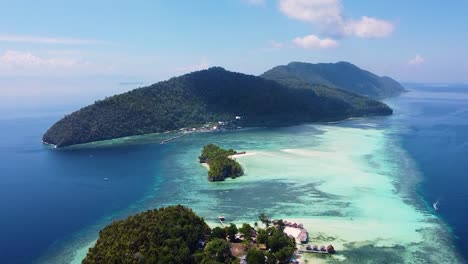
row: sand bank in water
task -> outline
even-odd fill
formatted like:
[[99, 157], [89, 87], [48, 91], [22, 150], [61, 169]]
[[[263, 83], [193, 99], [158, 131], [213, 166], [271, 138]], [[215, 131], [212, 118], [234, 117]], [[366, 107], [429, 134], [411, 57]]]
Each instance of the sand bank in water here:
[[[415, 185], [419, 181], [417, 168], [395, 140], [390, 128], [359, 128], [336, 126], [303, 125], [294, 127], [211, 134], [199, 134], [176, 141], [183, 147], [170, 149], [170, 162], [159, 162], [154, 188], [139, 202], [135, 203], [127, 210], [118, 214], [119, 217], [154, 208], [176, 204], [188, 205], [212, 226], [216, 224], [218, 215], [226, 215], [226, 223], [234, 222], [239, 224], [258, 221], [259, 213], [266, 213], [269, 217], [303, 223], [309, 232], [310, 244], [326, 245], [333, 244], [339, 253], [333, 256], [315, 256], [310, 254], [302, 260], [312, 263], [463, 263], [458, 257], [446, 227], [415, 199]], [[206, 178], [206, 170], [195, 163], [202, 146], [212, 142], [234, 149], [246, 149], [251, 151], [237, 158], [244, 169], [246, 176], [235, 180], [208, 184]], [[97, 238], [98, 230], [93, 229], [89, 240], [74, 244], [72, 248], [78, 251], [88, 247], [89, 242]], [[100, 227], [110, 223], [110, 219], [100, 222]], [[44, 263], [70, 263], [58, 261], [47, 261]], [[78, 258], [82, 254], [73, 253]]]
[[[285, 190], [297, 194], [299, 201], [292, 208], [273, 210], [271, 217], [301, 223], [309, 230], [310, 244], [327, 245], [332, 243], [336, 250], [342, 253], [327, 257], [328, 261], [346, 260], [346, 263], [359, 263], [359, 259], [368, 261], [379, 260], [385, 254], [391, 255], [395, 262], [406, 263], [417, 263], [421, 260], [442, 263], [458, 263], [457, 258], [451, 243], [444, 244], [448, 235], [441, 223], [428, 210], [421, 207], [419, 201], [412, 201], [415, 193], [408, 193], [403, 190], [415, 190], [406, 186], [417, 182], [417, 174], [403, 151], [393, 144], [383, 130], [320, 126], [324, 133], [313, 138], [319, 143], [315, 147], [289, 148], [274, 150], [257, 151], [257, 155], [245, 158], [239, 161], [246, 170], [249, 177], [244, 177], [243, 181], [279, 181], [286, 182], [295, 187]], [[323, 257], [317, 257], [309, 253], [306, 258], [310, 261], [324, 261]], [[375, 253], [370, 254], [365, 252], [370, 246]], [[438, 251], [436, 255], [429, 251]]]

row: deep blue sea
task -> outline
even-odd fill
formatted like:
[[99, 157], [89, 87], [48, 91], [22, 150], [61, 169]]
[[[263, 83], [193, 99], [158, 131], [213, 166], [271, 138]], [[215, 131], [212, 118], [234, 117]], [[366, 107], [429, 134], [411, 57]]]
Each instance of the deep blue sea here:
[[[40, 139], [45, 130], [62, 116], [62, 110], [56, 114], [31, 117], [14, 117], [0, 116], [0, 263], [31, 263], [48, 254], [60, 254], [60, 248], [69, 241], [76, 240], [83, 230], [87, 230], [98, 223], [109, 222], [120, 212], [133, 212], [139, 209], [133, 205], [152, 195], [156, 185], [165, 203], [170, 203], [171, 195], [179, 197], [184, 193], [174, 192], [178, 183], [174, 178], [178, 171], [172, 166], [174, 153], [184, 152], [184, 145], [173, 144], [161, 145], [154, 141], [143, 144], [129, 144], [107, 147], [64, 150], [56, 150], [43, 146]], [[416, 191], [424, 199], [430, 211], [431, 204], [439, 199], [439, 210], [436, 214], [452, 229], [455, 242], [459, 251], [467, 258], [468, 252], [468, 85], [437, 86], [433, 85], [406, 85], [411, 92], [386, 101], [396, 110], [394, 116], [387, 118], [372, 118], [373, 122], [377, 122], [384, 126], [406, 126], [393, 136], [399, 138], [403, 147], [414, 161], [423, 178]]]
[[[41, 135], [58, 117], [42, 117], [5, 120], [0, 120], [0, 263], [30, 263], [54, 244], [83, 228], [94, 223], [98, 219], [126, 207], [144, 194], [157, 171], [158, 163], [163, 160], [157, 157], [165, 150], [150, 148], [143, 146], [134, 146], [68, 151], [55, 151], [44, 147], [41, 142]], [[106, 184], [105, 178], [109, 178], [112, 184]], [[150, 155], [154, 160], [147, 160]]]
[[423, 181], [419, 187], [418, 191], [425, 200], [431, 204], [438, 200], [439, 209], [437, 213], [451, 228], [455, 236], [455, 242], [465, 259], [468, 257], [468, 85], [429, 85], [425, 86], [417, 85], [407, 85], [414, 91], [399, 98], [390, 100], [406, 109], [401, 113], [403, 122], [408, 126], [409, 130], [400, 135], [405, 149], [412, 156], [423, 176]]

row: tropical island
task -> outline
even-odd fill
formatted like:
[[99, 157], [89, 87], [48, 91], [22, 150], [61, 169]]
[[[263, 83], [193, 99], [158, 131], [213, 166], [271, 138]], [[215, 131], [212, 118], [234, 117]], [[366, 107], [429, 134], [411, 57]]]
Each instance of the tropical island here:
[[375, 99], [382, 99], [398, 95], [405, 91], [404, 87], [396, 81], [389, 77], [385, 76], [378, 76], [368, 71], [362, 69], [348, 62], [341, 61], [336, 63], [319, 63], [315, 64], [311, 63], [296, 62], [292, 62], [288, 64], [275, 67], [262, 74], [262, 78], [273, 80], [291, 87], [302, 88], [312, 85], [321, 85], [351, 92]]
[[187, 74], [121, 94], [112, 96], [67, 115], [52, 126], [43, 136], [43, 143], [61, 147], [129, 136], [172, 131], [189, 128], [203, 127], [207, 124], [221, 122], [230, 122], [241, 116], [235, 127], [266, 127], [291, 125], [309, 122], [328, 121], [336, 121], [354, 117], [377, 115], [390, 115], [394, 111], [385, 104], [357, 93], [317, 83], [311, 83], [295, 78], [285, 80], [272, 74], [265, 74], [261, 77], [228, 71], [219, 66]]
[[88, 252], [82, 264], [107, 263], [159, 263], [163, 264], [172, 263], [202, 263], [206, 264], [233, 263], [263, 264], [268, 263], [289, 263], [296, 249], [295, 240], [283, 232], [284, 226], [279, 224], [272, 225], [266, 224], [266, 228], [260, 228], [256, 222], [254, 226], [245, 223], [238, 227], [234, 224], [218, 227], [212, 229], [205, 223], [204, 219], [198, 216], [190, 209], [181, 205], [177, 205], [143, 212], [119, 221], [115, 221], [99, 232], [99, 237], [95, 244]]
[[227, 150], [223, 149], [216, 145], [212, 144], [207, 144], [209, 145], [205, 145], [199, 158], [199, 162], [203, 163], [208, 165], [208, 179], [211, 181], [223, 181], [227, 178], [235, 178], [244, 174], [243, 170], [241, 166], [237, 161], [232, 158], [233, 155], [240, 154], [232, 149]]

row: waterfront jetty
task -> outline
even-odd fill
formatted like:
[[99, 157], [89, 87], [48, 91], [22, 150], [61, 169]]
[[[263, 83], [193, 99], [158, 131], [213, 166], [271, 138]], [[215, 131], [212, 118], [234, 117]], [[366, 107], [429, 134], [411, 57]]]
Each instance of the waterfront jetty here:
[[176, 139], [186, 136], [190, 135], [193, 132], [188, 132], [184, 133], [180, 135], [175, 136], [164, 140], [162, 140], [160, 144], [165, 144]]
[[326, 247], [322, 245], [320, 248], [316, 245], [313, 246], [307, 245], [305, 250], [299, 250], [299, 253], [308, 253], [327, 254], [331, 254], [335, 253], [335, 250], [333, 246], [331, 245], [329, 245]]

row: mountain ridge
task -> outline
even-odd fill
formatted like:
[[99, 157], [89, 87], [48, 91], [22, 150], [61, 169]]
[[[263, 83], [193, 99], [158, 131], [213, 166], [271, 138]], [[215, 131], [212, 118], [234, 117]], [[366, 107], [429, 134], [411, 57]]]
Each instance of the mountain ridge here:
[[285, 79], [297, 79], [309, 84], [325, 85], [330, 87], [353, 92], [365, 96], [375, 99], [382, 99], [398, 95], [406, 90], [395, 80], [387, 76], [378, 76], [369, 71], [360, 68], [349, 62], [341, 61], [336, 63], [319, 63], [291, 62], [286, 65], [276, 66], [262, 74], [260, 77], [281, 82], [286, 85]]
[[112, 96], [85, 107], [66, 116], [53, 125], [43, 136], [43, 141], [60, 147], [130, 136], [162, 132], [183, 128], [201, 126], [209, 122], [228, 121], [232, 120], [237, 116], [243, 116], [238, 125], [245, 127], [257, 127], [280, 126], [319, 121], [335, 121], [353, 117], [372, 115], [388, 115], [393, 113], [387, 105], [358, 95], [324, 86], [313, 86], [306, 83], [304, 88], [286, 86], [274, 81], [251, 75], [226, 71], [223, 67], [213, 67], [209, 69], [190, 73], [121, 94]]

